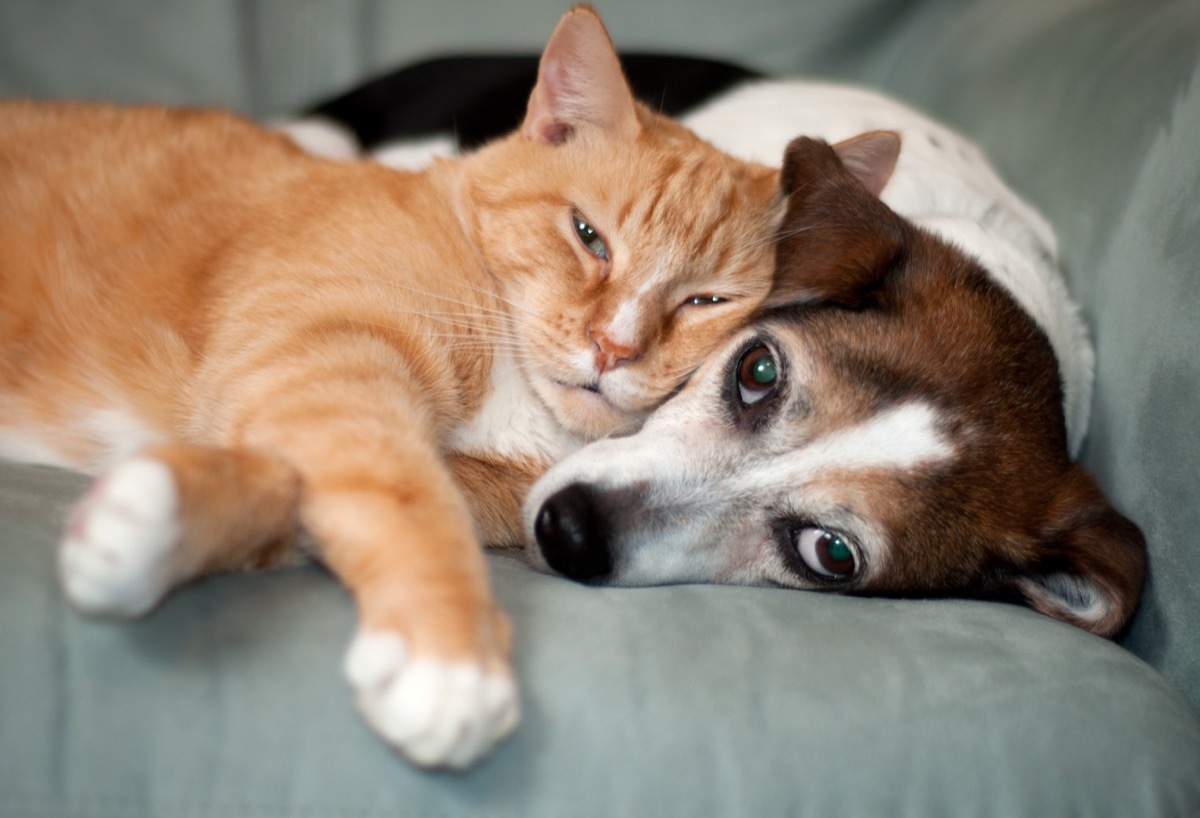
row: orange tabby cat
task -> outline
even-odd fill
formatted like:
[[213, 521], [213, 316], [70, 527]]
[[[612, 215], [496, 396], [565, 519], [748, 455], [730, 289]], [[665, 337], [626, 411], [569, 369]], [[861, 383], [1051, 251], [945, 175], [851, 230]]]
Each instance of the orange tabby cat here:
[[84, 612], [133, 616], [151, 609], [175, 585], [205, 573], [295, 560], [297, 525], [313, 539], [312, 550], [352, 591], [362, 621], [344, 668], [361, 712], [374, 728], [418, 764], [464, 766], [486, 753], [517, 721], [518, 700], [509, 665], [509, 626], [491, 597], [480, 542], [515, 543], [524, 489], [553, 460], [585, 440], [635, 426], [765, 297], [771, 282], [772, 236], [782, 209], [775, 170], [735, 161], [632, 100], [607, 34], [594, 12], [582, 7], [565, 15], [546, 48], [524, 123], [511, 137], [418, 174], [309, 157], [278, 136], [222, 112], [14, 102], [0, 106], [0, 456], [103, 473], [72, 516], [59, 554], [66, 594]]

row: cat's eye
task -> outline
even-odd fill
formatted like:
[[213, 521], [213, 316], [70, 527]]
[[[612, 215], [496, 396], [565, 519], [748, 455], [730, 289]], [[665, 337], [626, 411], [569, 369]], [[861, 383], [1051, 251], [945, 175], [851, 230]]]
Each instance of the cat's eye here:
[[609, 257], [607, 247], [603, 239], [595, 228], [584, 219], [579, 212], [573, 210], [571, 214], [572, 225], [579, 240], [590, 253], [599, 259], [607, 261]]
[[728, 300], [720, 296], [705, 294], [691, 295], [683, 302], [684, 306], [708, 306], [723, 303]]
[[793, 543], [798, 556], [807, 568], [821, 579], [839, 582], [852, 578], [858, 569], [858, 561], [853, 547], [846, 537], [818, 526], [803, 526], [793, 533]]
[[750, 406], [760, 401], [773, 391], [779, 378], [779, 364], [773, 352], [766, 345], [758, 344], [746, 350], [736, 368], [736, 375], [738, 394], [743, 405]]

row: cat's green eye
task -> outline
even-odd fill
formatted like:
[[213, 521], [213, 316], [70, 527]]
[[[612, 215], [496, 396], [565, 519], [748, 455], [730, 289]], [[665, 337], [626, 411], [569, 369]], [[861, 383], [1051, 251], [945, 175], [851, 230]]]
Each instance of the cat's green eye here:
[[595, 229], [586, 221], [582, 218], [578, 211], [572, 211], [571, 218], [575, 233], [583, 245], [591, 254], [600, 259], [607, 261], [609, 257], [606, 245], [603, 239]]
[[726, 299], [716, 295], [700, 294], [691, 296], [684, 300], [684, 305], [689, 306], [709, 306], [717, 304], [724, 303]]

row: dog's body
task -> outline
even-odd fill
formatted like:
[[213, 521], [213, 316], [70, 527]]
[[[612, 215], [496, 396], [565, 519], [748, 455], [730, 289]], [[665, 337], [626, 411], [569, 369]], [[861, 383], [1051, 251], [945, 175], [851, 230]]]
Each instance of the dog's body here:
[[898, 130], [904, 142], [900, 159], [880, 203], [839, 167], [822, 143], [800, 139], [788, 149], [784, 180], [805, 170], [830, 183], [794, 189], [779, 248], [779, 276], [796, 280], [792, 308], [770, 314], [737, 336], [634, 436], [592, 443], [557, 465], [533, 489], [525, 506], [532, 562], [583, 580], [619, 584], [713, 581], [869, 593], [1019, 597], [1053, 616], [1109, 636], [1125, 625], [1136, 606], [1144, 574], [1144, 544], [1138, 528], [1115, 512], [1085, 473], [1070, 462], [1086, 431], [1094, 352], [1057, 268], [1054, 235], [1041, 217], [1007, 188], [973, 144], [902, 105], [861, 90], [799, 82], [760, 82], [741, 87], [685, 119], [699, 134], [737, 155], [771, 162], [797, 133], [833, 140], [876, 127]]

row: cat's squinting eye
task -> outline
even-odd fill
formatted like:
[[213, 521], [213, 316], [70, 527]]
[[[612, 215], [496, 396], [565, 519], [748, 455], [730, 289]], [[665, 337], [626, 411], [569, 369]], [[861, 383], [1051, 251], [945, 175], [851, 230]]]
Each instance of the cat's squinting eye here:
[[571, 214], [572, 225], [577, 236], [585, 248], [593, 255], [599, 259], [607, 261], [609, 257], [606, 244], [599, 234], [578, 212], [573, 210]]
[[724, 303], [727, 299], [717, 295], [701, 294], [690, 296], [684, 300], [683, 306], [709, 306]]

